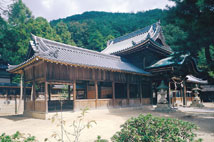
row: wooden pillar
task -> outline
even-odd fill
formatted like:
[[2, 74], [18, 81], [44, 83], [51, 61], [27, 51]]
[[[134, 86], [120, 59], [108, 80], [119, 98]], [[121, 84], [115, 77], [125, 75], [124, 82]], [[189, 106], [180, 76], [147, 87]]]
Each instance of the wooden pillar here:
[[27, 99], [26, 94], [26, 89], [25, 76], [25, 71], [23, 71], [23, 89], [24, 103], [24, 112], [26, 109], [26, 103]]
[[51, 84], [48, 84], [48, 101], [51, 101]]
[[75, 107], [76, 101], [76, 80], [74, 80], [73, 85], [73, 110], [77, 109], [75, 108], [76, 106]]
[[85, 93], [87, 100], [88, 98], [88, 92], [89, 90], [88, 86], [88, 82], [86, 82], [86, 93]]
[[32, 83], [31, 89], [30, 100], [33, 101], [33, 87], [34, 87]]
[[140, 82], [139, 86], [140, 98], [140, 103], [142, 106], [143, 101], [142, 100], [142, 84]]
[[150, 80], [149, 84], [150, 83], [149, 87], [151, 88], [149, 89], [150, 91], [149, 90], [150, 96], [150, 104], [154, 105], [153, 104], [153, 97], [152, 86], [152, 82]]
[[44, 112], [48, 113], [48, 93], [49, 95], [48, 88], [48, 82], [45, 82], [45, 101], [46, 111]]
[[128, 82], [126, 86], [127, 90], [127, 105], [129, 105], [130, 95], [130, 86]]
[[182, 86], [180, 89], [180, 96], [182, 103], [184, 99], [183, 100], [183, 95]]
[[68, 100], [70, 100], [70, 93], [71, 95], [70, 90], [70, 85], [68, 85]]
[[46, 113], [48, 113], [48, 108], [49, 110], [48, 105], [50, 99], [51, 101], [51, 97], [50, 94], [51, 96], [50, 92], [51, 93], [50, 89], [50, 85], [47, 81], [48, 70], [47, 66], [47, 62], [44, 62], [43, 66], [44, 64], [43, 68], [44, 68], [43, 72], [44, 70], [45, 85], [44, 83], [45, 87], [44, 85], [45, 89], [45, 95], [44, 93], [45, 97], [45, 109], [46, 107], [45, 112]]
[[8, 95], [9, 91], [7, 87], [6, 90], [6, 101], [8, 105]]
[[15, 96], [15, 114], [17, 114], [17, 102], [16, 93]]
[[102, 94], [102, 90], [101, 85], [98, 85], [98, 99], [101, 98]]
[[98, 100], [98, 83], [99, 82], [95, 81], [95, 99], [96, 97], [95, 105], [97, 109], [98, 104], [97, 106]]
[[113, 102], [113, 106], [117, 105], [115, 103], [115, 82], [112, 82], [112, 91], [113, 95], [112, 93]]
[[33, 89], [32, 87], [33, 91], [33, 109], [35, 112], [35, 107], [36, 93], [36, 88], [35, 75], [35, 65], [33, 68]]
[[36, 93], [36, 84], [34, 79], [33, 81], [33, 87], [32, 85], [33, 93], [33, 109], [35, 112], [35, 107]]
[[187, 102], [186, 91], [186, 82], [184, 80], [183, 87], [183, 105], [186, 106], [187, 106]]
[[21, 108], [21, 104], [23, 97], [23, 74], [22, 72], [20, 79], [20, 94], [18, 108], [18, 112], [19, 112]]
[[168, 94], [169, 100], [168, 105], [171, 106], [171, 96], [170, 98], [171, 94], [170, 96], [171, 90], [171, 86], [170, 81], [169, 79], [168, 88], [169, 86], [168, 90]]

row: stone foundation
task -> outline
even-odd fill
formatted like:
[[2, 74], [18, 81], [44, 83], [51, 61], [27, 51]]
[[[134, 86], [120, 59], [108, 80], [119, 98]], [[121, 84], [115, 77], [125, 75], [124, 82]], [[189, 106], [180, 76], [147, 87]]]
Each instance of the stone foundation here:
[[43, 112], [37, 112], [29, 111], [25, 111], [23, 114], [24, 116], [33, 118], [44, 119], [44, 120], [47, 119], [47, 113]]
[[157, 104], [157, 108], [156, 106], [155, 111], [165, 112], [169, 112], [174, 111], [176, 110], [168, 106], [170, 105], [167, 104]]

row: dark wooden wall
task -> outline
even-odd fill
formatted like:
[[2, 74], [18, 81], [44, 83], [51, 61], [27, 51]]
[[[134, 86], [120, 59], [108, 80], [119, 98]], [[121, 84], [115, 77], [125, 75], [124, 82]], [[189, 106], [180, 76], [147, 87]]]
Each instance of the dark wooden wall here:
[[145, 76], [127, 73], [121, 72], [116, 72], [98, 69], [85, 68], [81, 67], [68, 66], [60, 64], [51, 63], [49, 62], [45, 62], [45, 63], [47, 66], [47, 72], [46, 77], [47, 81], [62, 81], [67, 82], [75, 80], [79, 80], [98, 81], [110, 82], [127, 83], [132, 83], [147, 82], [149, 81], [149, 77]]
[[122, 57], [126, 59], [133, 64], [142, 69], [146, 69], [144, 68], [147, 67], [155, 63], [159, 60], [165, 57], [167, 57], [157, 52], [152, 51], [152, 48], [154, 47], [150, 46], [152, 47], [144, 48], [141, 50], [136, 52], [130, 53], [125, 54], [127, 55], [122, 55]]

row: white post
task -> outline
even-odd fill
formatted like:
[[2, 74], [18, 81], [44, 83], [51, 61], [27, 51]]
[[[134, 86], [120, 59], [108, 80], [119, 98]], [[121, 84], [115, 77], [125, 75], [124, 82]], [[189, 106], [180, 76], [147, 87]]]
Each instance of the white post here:
[[19, 100], [18, 111], [17, 111], [19, 114], [21, 107], [21, 106], [23, 95], [23, 75], [25, 74], [21, 74], [20, 83], [20, 96]]

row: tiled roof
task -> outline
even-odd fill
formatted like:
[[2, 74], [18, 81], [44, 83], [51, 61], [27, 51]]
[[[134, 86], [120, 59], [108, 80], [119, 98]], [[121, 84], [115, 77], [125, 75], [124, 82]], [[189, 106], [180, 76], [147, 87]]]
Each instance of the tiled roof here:
[[[109, 41], [107, 47], [101, 52], [107, 54], [112, 54], [125, 50], [141, 43], [147, 41], [145, 40], [150, 39], [154, 41], [159, 37], [161, 32], [162, 32], [159, 21], [156, 23], [151, 25], [144, 28], [128, 34], [117, 38]], [[168, 51], [168, 52], [172, 52], [172, 51], [170, 47], [166, 45], [160, 45], [157, 43], [162, 49]]]
[[122, 71], [134, 73], [144, 74], [149, 75], [149, 73], [129, 63], [123, 59], [121, 57], [112, 55], [108, 55], [98, 52], [82, 48], [64, 44], [46, 39], [39, 37], [33, 35], [33, 37], [34, 41], [31, 41], [31, 46], [35, 53], [32, 57], [23, 63], [17, 66], [11, 68], [8, 70], [13, 70], [32, 60], [36, 57], [39, 57], [45, 59], [54, 61], [73, 65], [86, 66], [90, 67], [106, 69], [109, 70]]

